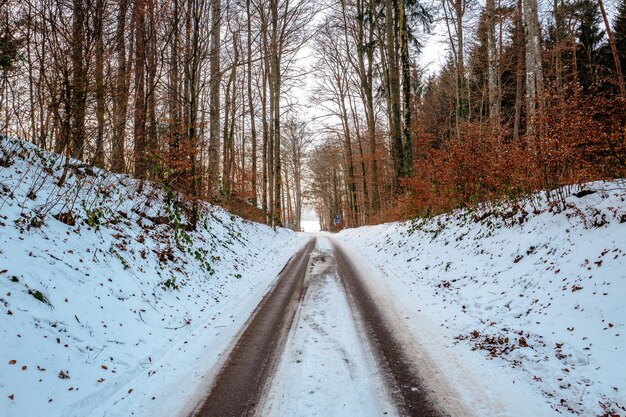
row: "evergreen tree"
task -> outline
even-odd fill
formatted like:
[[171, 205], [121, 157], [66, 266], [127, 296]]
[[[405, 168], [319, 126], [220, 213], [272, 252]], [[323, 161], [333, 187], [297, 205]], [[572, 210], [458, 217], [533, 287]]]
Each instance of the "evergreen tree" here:
[[623, 70], [626, 70], [626, 0], [622, 0], [619, 5], [616, 18], [614, 24], [613, 30], [616, 44], [620, 58], [620, 62]]
[[596, 81], [596, 66], [599, 56], [598, 52], [600, 48], [602, 40], [604, 36], [604, 32], [601, 28], [601, 19], [598, 7], [595, 0], [580, 0], [576, 6], [580, 22], [577, 35], [578, 41], [578, 47], [577, 60], [579, 76], [579, 80], [584, 90], [588, 90]]
[[0, 35], [0, 70], [8, 70], [12, 68], [15, 61], [17, 57], [17, 47], [16, 43], [10, 36]]
[[9, 70], [13, 68], [13, 66], [18, 58], [18, 42], [12, 35], [14, 28], [11, 28], [7, 20], [2, 25], [2, 29], [0, 29], [0, 70]]

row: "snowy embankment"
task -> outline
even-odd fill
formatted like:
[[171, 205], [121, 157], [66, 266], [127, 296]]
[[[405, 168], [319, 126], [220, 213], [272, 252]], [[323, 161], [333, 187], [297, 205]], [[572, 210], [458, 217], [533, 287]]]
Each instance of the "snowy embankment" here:
[[543, 198], [517, 205], [493, 205], [473, 211], [458, 211], [423, 221], [397, 223], [346, 230], [337, 235], [369, 271], [370, 285], [387, 298], [426, 354], [480, 416], [504, 415], [517, 416], [579, 415], [584, 416], [626, 416], [626, 410], [626, 263], [626, 182], [615, 182], [585, 184], [585, 191], [567, 198], [564, 206], [549, 203]]
[[276, 230], [239, 219], [220, 209], [203, 205], [201, 219], [195, 232], [187, 229], [184, 205], [176, 204], [168, 193], [146, 182], [142, 188], [136, 180], [90, 168], [72, 160], [64, 186], [57, 185], [63, 171], [63, 159], [22, 143], [2, 139], [0, 149], [0, 416], [76, 416], [185, 415], [203, 394], [220, 358], [290, 256], [306, 242], [303, 236], [284, 230]]

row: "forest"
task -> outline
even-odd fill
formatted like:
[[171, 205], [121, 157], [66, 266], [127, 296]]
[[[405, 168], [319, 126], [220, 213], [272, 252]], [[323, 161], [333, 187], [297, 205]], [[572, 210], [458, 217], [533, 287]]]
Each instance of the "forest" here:
[[[433, 215], [491, 200], [522, 198], [542, 189], [558, 205], [574, 183], [626, 177], [626, 0], [605, 4], [603, 0], [485, 0], [117, 0], [0, 0], [0, 131], [3, 136], [17, 138], [71, 158], [82, 163], [158, 184], [170, 195], [190, 203], [190, 224], [197, 222], [196, 201], [206, 200], [255, 221], [301, 229], [303, 206], [314, 207], [325, 230]], [[443, 33], [447, 41], [441, 47], [446, 62], [434, 69], [424, 62], [422, 47], [436, 33]]]

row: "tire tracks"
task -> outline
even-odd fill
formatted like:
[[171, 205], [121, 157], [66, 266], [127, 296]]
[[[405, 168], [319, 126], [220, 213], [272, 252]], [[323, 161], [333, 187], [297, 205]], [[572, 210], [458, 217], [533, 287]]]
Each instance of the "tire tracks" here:
[[331, 241], [340, 276], [349, 299], [366, 333], [366, 337], [389, 386], [389, 391], [401, 415], [409, 417], [440, 417], [445, 416], [436, 404], [434, 397], [425, 384], [401, 343], [395, 335], [393, 327], [389, 324], [384, 314], [379, 308], [348, 257], [338, 245]]
[[[437, 404], [433, 393], [424, 382], [421, 374], [397, 336], [396, 331], [376, 302], [349, 258], [331, 238], [332, 253], [312, 259], [316, 243], [315, 237], [288, 262], [280, 274], [276, 285], [263, 299], [240, 334], [214, 381], [208, 397], [193, 415], [197, 417], [251, 417], [257, 414], [269, 389], [279, 358], [284, 352], [287, 337], [295, 324], [294, 318], [307, 290], [307, 271], [313, 259], [325, 263], [327, 255], [334, 258], [338, 283], [346, 295], [355, 321], [364, 334], [363, 343], [367, 343], [378, 367], [388, 393], [400, 415], [410, 417], [442, 417], [446, 415]], [[313, 322], [308, 324], [315, 330], [315, 323], [312, 317]], [[319, 337], [328, 337], [321, 332]]]
[[304, 280], [311, 253], [315, 247], [315, 239], [312, 239], [303, 249], [293, 256], [280, 274], [276, 285], [263, 299], [253, 314], [237, 340], [215, 379], [209, 394], [204, 403], [192, 414], [196, 417], [236, 417], [253, 416], [267, 383], [270, 379], [277, 360], [277, 354], [282, 351], [288, 331], [291, 327], [296, 311], [304, 293]]

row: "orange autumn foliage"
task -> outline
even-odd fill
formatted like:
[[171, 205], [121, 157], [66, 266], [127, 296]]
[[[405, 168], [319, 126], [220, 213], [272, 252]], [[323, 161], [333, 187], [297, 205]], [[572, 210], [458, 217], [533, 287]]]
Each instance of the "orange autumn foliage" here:
[[404, 191], [395, 204], [386, 215], [387, 219], [402, 219], [434, 215], [460, 207], [469, 207], [488, 200], [515, 199], [543, 190], [551, 190], [564, 185], [626, 176], [626, 139], [624, 135], [626, 104], [621, 98], [589, 97], [575, 95], [564, 101], [551, 97], [546, 98], [546, 106], [536, 120], [536, 134], [521, 137], [514, 141], [508, 129], [493, 128], [489, 123], [465, 123], [461, 137], [447, 142], [438, 148], [432, 147], [433, 137], [417, 129], [415, 133], [415, 159], [412, 176], [403, 181]]

